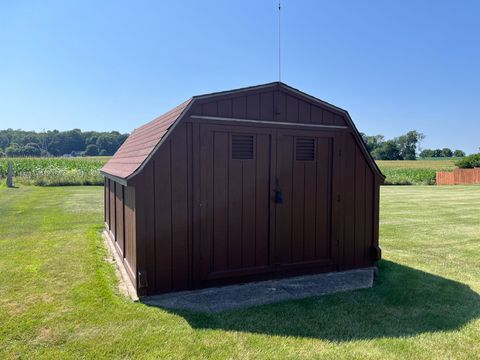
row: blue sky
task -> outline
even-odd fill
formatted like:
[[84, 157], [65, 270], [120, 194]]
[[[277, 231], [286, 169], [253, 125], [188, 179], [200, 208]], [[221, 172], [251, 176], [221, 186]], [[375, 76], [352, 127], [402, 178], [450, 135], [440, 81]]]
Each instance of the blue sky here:
[[[10, 127], [31, 130], [51, 129], [114, 130], [128, 132], [193, 95], [258, 84], [277, 80], [277, 2], [269, 0], [139, 1], [47, 1], [0, 1], [0, 128]], [[476, 151], [480, 145], [480, 1], [384, 1], [320, 1], [282, 0], [282, 81], [297, 88], [348, 110], [361, 131], [393, 137], [414, 129], [426, 133], [423, 148], [449, 147], [462, 149], [469, 153]]]

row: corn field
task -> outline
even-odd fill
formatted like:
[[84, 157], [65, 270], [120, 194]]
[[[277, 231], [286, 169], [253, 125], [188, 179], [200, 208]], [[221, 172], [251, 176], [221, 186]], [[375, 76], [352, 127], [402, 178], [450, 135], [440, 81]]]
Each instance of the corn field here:
[[5, 158], [0, 159], [0, 178], [6, 178], [8, 166], [8, 162], [12, 161], [13, 169], [14, 182], [28, 185], [49, 186], [76, 185], [103, 185], [103, 178], [100, 173], [99, 169], [106, 163], [109, 157], [82, 157], [80, 158]]

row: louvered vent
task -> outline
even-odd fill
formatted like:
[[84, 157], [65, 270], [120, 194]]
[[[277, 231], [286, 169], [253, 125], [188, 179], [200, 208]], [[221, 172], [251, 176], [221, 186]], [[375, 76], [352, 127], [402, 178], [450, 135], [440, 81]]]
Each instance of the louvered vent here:
[[254, 139], [253, 135], [232, 135], [232, 159], [243, 160], [253, 159], [254, 147]]
[[313, 161], [315, 158], [315, 139], [307, 138], [298, 138], [296, 141], [296, 160], [299, 161]]

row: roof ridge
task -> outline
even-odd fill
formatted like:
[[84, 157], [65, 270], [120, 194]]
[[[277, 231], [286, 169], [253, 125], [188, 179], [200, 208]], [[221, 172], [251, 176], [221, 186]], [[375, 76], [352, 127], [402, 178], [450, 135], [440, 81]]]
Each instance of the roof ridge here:
[[191, 99], [200, 99], [206, 97], [214, 96], [223, 95], [236, 92], [253, 90], [259, 88], [267, 87], [275, 85], [280, 85], [285, 83], [278, 81], [274, 81], [272, 82], [250, 86], [243, 87], [231, 89], [223, 91], [212, 92], [193, 96]]

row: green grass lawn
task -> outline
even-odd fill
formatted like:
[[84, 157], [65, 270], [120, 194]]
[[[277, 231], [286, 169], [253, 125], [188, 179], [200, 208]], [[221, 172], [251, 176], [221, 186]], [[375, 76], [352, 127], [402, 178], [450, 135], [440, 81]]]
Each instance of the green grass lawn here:
[[434, 187], [420, 186], [402, 187], [382, 187], [381, 202], [381, 241], [384, 257], [380, 264], [380, 275], [374, 288], [211, 315], [169, 311], [131, 302], [118, 293], [113, 265], [105, 260], [107, 254], [100, 236], [102, 225], [102, 189], [98, 187], [23, 187], [16, 189], [0, 188], [0, 358], [181, 358], [322, 358], [432, 359], [478, 358], [480, 351], [480, 186]]

